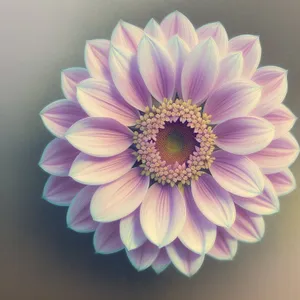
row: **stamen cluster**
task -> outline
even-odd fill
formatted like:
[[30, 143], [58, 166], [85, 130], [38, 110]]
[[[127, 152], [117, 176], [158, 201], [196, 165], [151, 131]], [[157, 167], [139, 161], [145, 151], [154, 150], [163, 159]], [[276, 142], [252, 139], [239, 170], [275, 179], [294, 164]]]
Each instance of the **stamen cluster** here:
[[[174, 100], [165, 99], [158, 107], [154, 106], [150, 109], [148, 106], [145, 112], [136, 123], [133, 142], [136, 148], [135, 154], [142, 170], [142, 174], [149, 176], [154, 180], [162, 184], [169, 184], [173, 186], [176, 184], [190, 184], [192, 180], [196, 180], [204, 173], [203, 170], [209, 168], [214, 159], [211, 155], [215, 148], [214, 146], [216, 137], [212, 131], [212, 127], [208, 126], [211, 117], [205, 113], [201, 113], [202, 108], [192, 103], [191, 100], [185, 101], [178, 99]], [[194, 133], [197, 144], [194, 151], [190, 155], [186, 162], [181, 164], [176, 161], [174, 164], [168, 164], [162, 157], [156, 146], [157, 136], [160, 131], [164, 129], [166, 124], [173, 123], [179, 121], [184, 126], [192, 128]]]

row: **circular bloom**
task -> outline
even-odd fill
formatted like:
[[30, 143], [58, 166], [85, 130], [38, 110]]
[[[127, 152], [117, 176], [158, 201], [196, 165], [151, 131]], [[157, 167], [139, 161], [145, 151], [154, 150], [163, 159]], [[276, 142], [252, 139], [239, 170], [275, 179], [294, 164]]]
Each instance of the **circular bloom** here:
[[143, 30], [122, 20], [116, 26], [109, 41], [104, 39], [87, 41], [85, 52], [86, 69], [80, 68], [67, 69], [62, 72], [62, 88], [66, 99], [55, 101], [42, 110], [41, 117], [45, 125], [55, 137], [45, 149], [40, 162], [41, 168], [51, 174], [45, 186], [43, 195], [46, 200], [57, 205], [69, 206], [67, 214], [67, 225], [77, 232], [94, 232], [94, 246], [97, 253], [108, 254], [125, 249], [131, 263], [140, 271], [151, 266], [159, 274], [171, 263], [183, 274], [191, 277], [201, 266], [206, 254], [221, 260], [231, 260], [236, 253], [238, 241], [255, 242], [261, 239], [264, 233], [263, 215], [276, 213], [279, 209], [279, 197], [295, 189], [295, 180], [289, 168], [298, 156], [300, 146], [290, 132], [297, 117], [282, 103], [287, 93], [287, 70], [273, 66], [259, 67], [261, 51], [259, 37], [251, 35], [240, 35], [229, 40], [223, 25], [219, 22], [207, 24], [195, 30], [189, 19], [177, 11], [166, 16], [160, 24], [152, 19]]

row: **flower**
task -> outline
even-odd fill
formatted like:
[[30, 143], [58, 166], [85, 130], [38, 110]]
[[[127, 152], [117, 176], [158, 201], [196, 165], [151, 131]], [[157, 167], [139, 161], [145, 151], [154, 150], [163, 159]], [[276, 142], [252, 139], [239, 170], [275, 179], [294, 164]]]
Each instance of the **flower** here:
[[191, 277], [200, 268], [206, 255], [223, 260], [231, 260], [236, 253], [238, 241], [255, 242], [261, 239], [264, 233], [263, 216], [279, 212], [279, 197], [295, 189], [295, 180], [289, 168], [298, 156], [300, 146], [290, 132], [297, 117], [282, 103], [287, 93], [287, 70], [273, 66], [258, 67], [261, 59], [261, 47], [259, 37], [251, 35], [240, 35], [229, 40], [223, 25], [219, 22], [207, 24], [196, 30], [187, 17], [176, 11], [164, 18], [160, 25], [152, 19], [143, 30], [121, 20], [113, 31], [110, 41], [105, 39], [87, 41], [85, 52], [86, 69], [80, 68], [67, 69], [62, 72], [62, 88], [66, 99], [55, 101], [42, 110], [41, 117], [45, 125], [55, 138], [45, 149], [40, 162], [41, 168], [51, 174], [45, 186], [43, 197], [52, 204], [68, 206], [67, 225], [77, 232], [94, 232], [94, 247], [98, 253], [107, 254], [125, 249], [131, 263], [140, 271], [151, 266], [158, 274], [171, 263], [183, 274]]

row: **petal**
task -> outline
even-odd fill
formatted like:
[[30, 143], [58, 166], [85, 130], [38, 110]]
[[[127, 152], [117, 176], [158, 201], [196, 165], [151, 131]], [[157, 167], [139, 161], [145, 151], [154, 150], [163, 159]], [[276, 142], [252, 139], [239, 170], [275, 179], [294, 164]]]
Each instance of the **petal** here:
[[214, 179], [211, 175], [207, 174], [202, 174], [197, 181], [192, 181], [191, 188], [193, 197], [197, 206], [206, 218], [215, 224], [221, 226], [230, 227], [233, 223], [235, 219], [235, 207], [231, 197], [229, 193], [224, 190]]
[[60, 176], [67, 176], [74, 160], [79, 153], [79, 151], [71, 146], [67, 141], [60, 139], [56, 138], [48, 144], [43, 152], [39, 165], [43, 170], [53, 175]]
[[128, 250], [132, 250], [137, 248], [141, 246], [147, 239], [142, 229], [140, 221], [140, 210], [139, 208], [134, 211], [134, 212], [122, 219], [121, 218], [120, 225], [120, 236], [123, 243], [127, 249]]
[[237, 213], [235, 222], [230, 229], [226, 229], [229, 234], [236, 239], [240, 241], [247, 242], [251, 243], [259, 241], [263, 237], [265, 229], [265, 224], [262, 216], [253, 213], [243, 209], [237, 206], [236, 209]]
[[281, 104], [280, 105], [263, 117], [268, 121], [275, 127], [275, 134], [274, 139], [276, 139], [284, 135], [290, 131], [294, 125], [296, 121], [296, 117], [285, 105]]
[[136, 249], [128, 251], [126, 251], [128, 257], [132, 265], [139, 271], [141, 271], [147, 269], [154, 262], [157, 257], [159, 252], [159, 248], [148, 241], [147, 242], [143, 244], [143, 245]]
[[61, 206], [68, 206], [76, 195], [84, 186], [79, 183], [75, 182], [72, 178], [68, 177], [59, 177], [51, 175], [48, 179], [45, 185], [43, 192], [43, 198], [49, 202], [56, 205]]
[[258, 165], [262, 170], [265, 174], [276, 173], [288, 167], [295, 161], [298, 156], [299, 152], [299, 144], [291, 133], [287, 133], [286, 135], [278, 139], [274, 140], [265, 148], [258, 152], [248, 155], [248, 157]]
[[110, 46], [110, 42], [109, 40], [101, 39], [97, 39], [93, 40], [90, 40], [86, 42], [85, 51], [85, 63], [91, 77], [98, 78], [104, 78], [108, 79], [111, 77], [109, 67], [108, 59]]
[[109, 254], [117, 252], [125, 248], [124, 247], [119, 235], [119, 223], [117, 220], [116, 222], [104, 223], [100, 223], [95, 231], [93, 240], [94, 246], [96, 252], [102, 254]]
[[219, 67], [219, 56], [218, 49], [216, 44], [212, 38], [196, 46], [188, 56], [184, 64], [182, 71], [181, 84], [183, 99], [187, 100], [191, 99], [194, 104], [200, 104], [205, 101], [208, 95], [213, 87], [218, 75]]
[[138, 45], [143, 35], [143, 31], [140, 28], [122, 20], [121, 19], [113, 31], [112, 34], [111, 38], [111, 42], [114, 46], [123, 47], [132, 52], [136, 52], [137, 50]]
[[279, 205], [280, 207], [278, 196], [277, 198], [276, 192], [269, 179], [265, 177], [265, 184], [263, 192], [260, 195], [250, 198], [241, 197], [236, 195], [232, 195], [232, 198], [236, 204], [245, 209], [251, 212], [261, 215], [267, 215], [275, 213], [279, 211]]
[[175, 12], [171, 13], [165, 17], [161, 23], [161, 27], [167, 38], [169, 39], [176, 34], [186, 42], [191, 48], [195, 47], [198, 43], [198, 39], [197, 34], [194, 27], [190, 21], [186, 16], [181, 13], [177, 11], [173, 11]]
[[140, 175], [140, 168], [133, 168], [127, 173], [113, 182], [99, 187], [99, 188], [94, 195], [91, 204], [91, 213], [94, 220], [101, 222], [111, 222], [125, 217], [139, 207], [145, 196], [149, 186], [149, 177]]
[[139, 45], [137, 55], [139, 70], [146, 85], [148, 89], [155, 99], [162, 102], [164, 98], [170, 99], [173, 98], [175, 85], [175, 67], [173, 62], [167, 50], [164, 46], [154, 39], [149, 36], [145, 35], [142, 39]]
[[220, 56], [223, 56], [222, 57], [226, 55], [228, 51], [228, 36], [226, 31], [223, 25], [219, 22], [212, 22], [214, 23], [209, 23], [197, 29], [197, 33], [199, 41], [202, 42], [207, 39], [209, 38], [213, 38], [217, 45], [219, 50]]
[[75, 123], [66, 133], [66, 138], [74, 147], [87, 154], [100, 157], [110, 157], [119, 154], [128, 148], [132, 143], [132, 132], [126, 127], [114, 119], [106, 118], [89, 117]]
[[277, 107], [284, 99], [287, 93], [288, 88], [287, 77], [287, 71], [281, 68], [273, 66], [267, 66], [258, 69], [253, 75], [252, 80], [259, 85], [262, 86], [262, 95], [260, 100], [255, 109], [251, 112], [253, 115], [262, 116], [268, 113]]
[[243, 59], [242, 52], [232, 52], [234, 53], [230, 53], [221, 60], [220, 63], [219, 73], [216, 82], [215, 87], [218, 87], [226, 83], [231, 81], [235, 81], [241, 78], [242, 73], [243, 69]]
[[184, 226], [186, 215], [186, 207], [184, 199], [176, 186], [172, 187], [168, 185], [165, 186], [155, 183], [149, 189], [141, 205], [140, 216], [141, 224], [146, 237], [153, 243], [161, 248], [162, 247], [172, 242], [179, 234]]
[[255, 117], [241, 117], [239, 118], [231, 119], [224, 122], [216, 126], [213, 130], [214, 133], [217, 137], [216, 141], [216, 145], [220, 148], [230, 153], [244, 155], [256, 152], [266, 147], [272, 140], [274, 136], [275, 130], [272, 124], [265, 120], [261, 118]]
[[63, 92], [66, 98], [70, 100], [76, 101], [76, 86], [82, 81], [90, 77], [90, 76], [87, 70], [83, 68], [70, 68], [62, 71], [61, 76], [61, 84]]
[[249, 78], [253, 75], [257, 68], [260, 62], [261, 58], [261, 52], [262, 52], [260, 43], [259, 38], [258, 36], [250, 35], [240, 35], [230, 39], [229, 44], [229, 52], [233, 52], [240, 51], [243, 53], [244, 63], [243, 75], [245, 78]]
[[212, 93], [208, 99], [204, 108], [204, 112], [209, 115], [212, 115], [211, 120], [212, 123], [220, 123], [233, 118], [245, 116], [251, 112], [258, 102], [260, 98], [261, 94], [261, 87], [251, 82], [243, 81], [237, 81], [235, 82], [230, 82], [226, 83], [218, 88], [214, 91]]
[[165, 248], [161, 248], [157, 257], [153, 263], [152, 262], [152, 267], [157, 274], [159, 274], [162, 272], [170, 265], [171, 261], [167, 253]]
[[161, 43], [164, 44], [166, 44], [167, 41], [165, 35], [160, 26], [152, 17], [152, 20], [151, 18], [144, 29], [144, 32], [148, 35], [157, 40]]
[[43, 122], [47, 129], [54, 135], [59, 138], [63, 138], [67, 130], [76, 122], [81, 119], [87, 116], [78, 103], [70, 100], [58, 100], [51, 103], [43, 109], [40, 113]]
[[206, 256], [197, 254], [187, 249], [179, 240], [175, 240], [175, 241], [166, 247], [167, 252], [171, 261], [178, 270], [185, 275], [189, 277], [193, 276], [200, 268], [202, 266], [204, 259], [204, 257]]
[[184, 189], [184, 195], [186, 203], [187, 211], [186, 221], [182, 231], [179, 236], [180, 241], [189, 249], [194, 252], [199, 254], [203, 254], [209, 251], [212, 247], [215, 241], [216, 235], [216, 225], [207, 220], [200, 211], [197, 207], [193, 198], [191, 188], [186, 186]]
[[184, 63], [190, 51], [190, 49], [186, 43], [177, 35], [169, 39], [167, 47], [175, 66], [175, 91], [178, 95], [179, 98], [182, 98], [181, 82], [181, 78], [182, 70]]
[[112, 46], [110, 50], [109, 63], [112, 77], [115, 85], [120, 93], [127, 102], [134, 107], [144, 112], [147, 106], [151, 107], [152, 103], [151, 96], [141, 76], [140, 72], [138, 68], [137, 60], [137, 56], [133, 54], [125, 49], [119, 48]]
[[219, 183], [219, 185], [229, 192], [236, 195], [244, 197], [253, 197], [258, 195], [262, 193], [264, 188], [264, 177], [257, 165], [250, 160], [246, 157], [238, 155], [231, 154], [221, 150], [212, 153], [215, 159], [210, 168], [210, 171], [215, 180]]
[[238, 243], [236, 239], [232, 237], [229, 233], [225, 232], [227, 231], [221, 227], [217, 227], [217, 235], [215, 243], [213, 247], [208, 253], [208, 255], [209, 255], [216, 259], [221, 260], [232, 260], [233, 258], [236, 254], [238, 246]]
[[115, 156], [109, 157], [95, 157], [82, 153], [79, 154], [73, 163], [69, 175], [76, 181], [84, 184], [91, 185], [96, 185], [105, 184], [113, 181], [119, 178], [128, 172], [132, 167], [136, 161], [136, 157], [132, 153], [132, 149], [128, 149], [123, 152]]
[[296, 186], [296, 182], [295, 178], [293, 174], [289, 169], [286, 169], [280, 172], [266, 175], [267, 177], [271, 182], [278, 196], [282, 196], [287, 194], [295, 190]]
[[67, 224], [69, 228], [75, 231], [80, 232], [91, 232], [95, 231], [99, 223], [95, 222], [92, 218], [90, 212], [90, 202], [93, 195], [97, 188], [92, 186], [87, 186], [81, 190], [74, 198], [71, 203], [68, 209], [67, 216]]
[[88, 115], [92, 117], [107, 117], [115, 119], [121, 123], [126, 126], [130, 126], [134, 125], [137, 119], [139, 119], [139, 115], [138, 111], [128, 104], [121, 96], [111, 81], [105, 80], [88, 79], [84, 81], [78, 86], [77, 93], [78, 100], [83, 109], [87, 112]]

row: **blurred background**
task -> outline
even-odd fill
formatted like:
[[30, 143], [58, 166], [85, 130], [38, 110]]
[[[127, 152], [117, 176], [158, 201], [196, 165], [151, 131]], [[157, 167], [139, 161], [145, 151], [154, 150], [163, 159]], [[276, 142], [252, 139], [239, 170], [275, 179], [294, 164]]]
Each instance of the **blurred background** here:
[[[42, 190], [47, 176], [37, 165], [43, 149], [52, 138], [43, 125], [38, 115], [41, 109], [54, 100], [64, 98], [60, 89], [60, 70], [74, 66], [84, 66], [83, 53], [85, 40], [97, 38], [109, 38], [112, 30], [120, 18], [143, 28], [152, 16], [159, 22], [167, 14], [177, 9], [187, 15], [196, 27], [208, 22], [222, 21], [230, 37], [245, 33], [260, 35], [263, 50], [262, 65], [275, 64], [289, 70], [289, 92], [285, 102], [296, 115], [300, 117], [300, 61], [299, 57], [300, 41], [300, 0], [196, 0], [192, 1], [166, 0], [87, 0], [15, 0], [1, 1], [0, 11], [0, 63], [1, 69], [0, 91], [0, 240], [0, 299], [40, 299], [45, 300], [76, 299], [158, 299], [191, 300], [198, 299], [283, 300], [300, 300], [300, 212], [299, 189], [281, 199], [281, 213], [266, 218], [266, 232], [262, 242], [255, 244], [240, 244], [237, 255], [232, 262], [221, 262], [207, 258], [199, 272], [189, 280], [171, 268], [158, 277], [151, 269], [138, 273], [131, 266], [124, 252], [108, 256], [94, 255], [91, 234], [78, 234], [66, 228], [65, 217], [66, 209], [54, 206], [41, 199]], [[300, 158], [291, 168], [300, 183]], [[300, 122], [292, 130], [300, 141]]]

